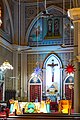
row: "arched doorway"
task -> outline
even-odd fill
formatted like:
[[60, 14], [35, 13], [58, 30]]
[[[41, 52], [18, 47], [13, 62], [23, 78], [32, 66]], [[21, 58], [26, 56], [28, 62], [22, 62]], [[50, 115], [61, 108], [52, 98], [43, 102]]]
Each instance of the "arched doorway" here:
[[74, 79], [73, 75], [69, 75], [65, 78], [64, 83], [64, 93], [65, 97], [67, 100], [71, 100], [72, 102], [72, 109], [74, 105]]
[[35, 102], [36, 98], [39, 103], [42, 99], [42, 82], [40, 78], [38, 77], [34, 77], [36, 76], [32, 77], [31, 77], [28, 83], [28, 101]]
[[58, 56], [54, 55], [56, 54], [52, 54], [48, 56], [44, 62], [43, 69], [43, 91], [45, 92], [46, 96], [51, 96], [51, 99], [54, 99], [52, 98], [55, 94], [57, 97], [57, 93], [59, 93], [61, 99], [62, 97], [62, 65], [61, 61]]

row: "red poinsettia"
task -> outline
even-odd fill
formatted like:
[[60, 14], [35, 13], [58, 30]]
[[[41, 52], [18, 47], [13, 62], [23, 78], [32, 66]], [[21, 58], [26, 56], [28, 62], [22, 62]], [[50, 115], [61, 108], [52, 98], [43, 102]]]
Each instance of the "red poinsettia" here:
[[70, 74], [71, 73], [75, 72], [75, 70], [74, 65], [70, 64], [68, 64], [65, 69], [66, 72]]

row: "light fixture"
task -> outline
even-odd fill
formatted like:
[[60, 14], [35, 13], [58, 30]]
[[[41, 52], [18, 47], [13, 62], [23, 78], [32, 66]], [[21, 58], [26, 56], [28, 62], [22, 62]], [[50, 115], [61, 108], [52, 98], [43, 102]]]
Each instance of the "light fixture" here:
[[0, 28], [2, 23], [1, 16], [1, 6], [0, 8]]
[[0, 67], [1, 70], [4, 71], [9, 70], [7, 69], [13, 70], [13, 66], [11, 65], [10, 64], [7, 60], [5, 61], [4, 61], [2, 65]]
[[71, 29], [74, 29], [74, 27], [75, 26], [71, 25]]
[[0, 26], [1, 28], [2, 21], [0, 16]]

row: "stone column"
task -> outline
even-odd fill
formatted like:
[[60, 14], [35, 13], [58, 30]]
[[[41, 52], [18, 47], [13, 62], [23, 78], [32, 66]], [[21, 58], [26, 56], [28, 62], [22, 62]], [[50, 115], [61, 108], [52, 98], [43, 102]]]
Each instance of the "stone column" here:
[[62, 73], [63, 69], [61, 65], [60, 67], [60, 82], [61, 80], [60, 85], [60, 97], [61, 95], [60, 99], [64, 98], [63, 97], [63, 87], [62, 82], [63, 84], [62, 77]]
[[17, 90], [16, 91], [16, 97], [18, 97], [18, 52], [13, 52], [13, 69], [14, 67], [13, 71], [13, 75], [15, 78], [13, 82], [13, 89]]
[[79, 58], [75, 60], [74, 63], [76, 70], [74, 76], [74, 112], [80, 113], [80, 69], [79, 71], [80, 67], [80, 33], [79, 35], [80, 27], [80, 21], [78, 21], [74, 23], [74, 44], [78, 44], [78, 47], [75, 47], [74, 50], [74, 57]]
[[27, 97], [27, 53], [21, 53], [21, 97]]
[[46, 94], [46, 68], [43, 68], [43, 74], [42, 72], [43, 78], [43, 84], [42, 82], [43, 86], [42, 84], [42, 89]]
[[76, 69], [74, 75], [74, 112], [76, 113], [80, 113], [80, 8], [74, 8], [69, 10], [71, 20], [72, 19], [73, 19], [74, 27], [74, 45], [78, 45], [78, 47], [74, 47], [74, 64]]

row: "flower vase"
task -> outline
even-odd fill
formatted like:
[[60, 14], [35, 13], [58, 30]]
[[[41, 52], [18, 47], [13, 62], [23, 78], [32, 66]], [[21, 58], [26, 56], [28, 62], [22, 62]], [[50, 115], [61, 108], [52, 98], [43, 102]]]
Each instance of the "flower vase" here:
[[46, 104], [46, 107], [47, 113], [50, 113], [50, 104]]
[[13, 113], [14, 109], [14, 104], [11, 104], [10, 107], [10, 113]]

